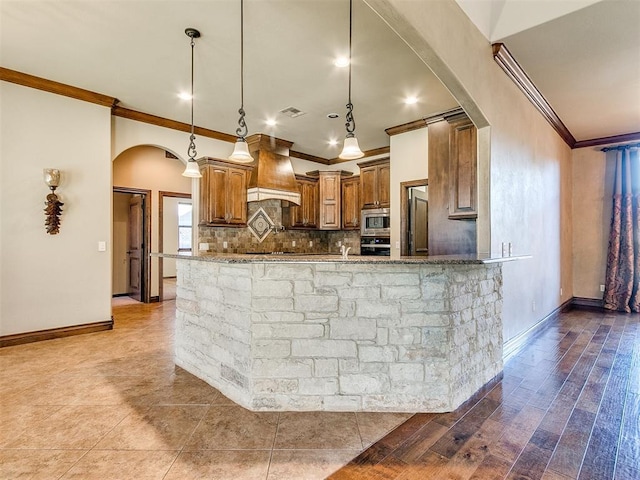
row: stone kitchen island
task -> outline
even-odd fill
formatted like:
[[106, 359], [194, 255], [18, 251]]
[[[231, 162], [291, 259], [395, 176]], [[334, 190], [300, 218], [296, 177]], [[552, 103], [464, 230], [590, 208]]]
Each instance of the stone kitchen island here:
[[391, 258], [330, 255], [214, 255], [188, 256], [160, 254], [177, 260], [177, 281], [175, 363], [220, 390], [231, 399], [250, 410], [273, 411], [362, 411], [441, 412], [453, 410], [502, 371], [502, 261], [514, 260], [518, 257], [487, 259], [460, 256]]

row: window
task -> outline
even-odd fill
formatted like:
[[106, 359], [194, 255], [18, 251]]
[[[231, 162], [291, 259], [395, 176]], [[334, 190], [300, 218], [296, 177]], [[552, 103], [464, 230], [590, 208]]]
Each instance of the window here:
[[191, 251], [192, 247], [192, 205], [189, 203], [178, 202], [178, 252]]

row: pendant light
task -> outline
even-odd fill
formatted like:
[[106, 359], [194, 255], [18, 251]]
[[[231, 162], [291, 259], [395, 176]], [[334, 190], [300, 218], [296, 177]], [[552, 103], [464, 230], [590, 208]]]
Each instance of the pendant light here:
[[248, 133], [248, 128], [245, 121], [244, 100], [244, 22], [244, 0], [241, 0], [240, 28], [241, 36], [241, 86], [241, 105], [238, 111], [240, 115], [238, 122], [238, 127], [236, 130], [237, 140], [235, 144], [233, 153], [230, 155], [229, 159], [240, 163], [251, 163], [255, 159], [250, 155], [246, 137]]
[[202, 177], [199, 166], [195, 158], [197, 154], [195, 146], [194, 123], [194, 98], [194, 49], [195, 43], [194, 39], [201, 36], [199, 31], [193, 28], [185, 28], [185, 34], [191, 39], [190, 43], [191, 49], [191, 119], [190, 140], [187, 153], [189, 158], [185, 169], [182, 175], [186, 177], [196, 178], [200, 178]]
[[340, 153], [339, 158], [345, 160], [352, 160], [362, 158], [364, 154], [359, 147], [357, 139], [355, 136], [355, 121], [353, 115], [353, 105], [351, 99], [351, 81], [352, 59], [352, 20], [353, 0], [349, 0], [349, 70], [348, 74], [349, 78], [348, 85], [348, 99], [346, 119], [347, 121], [345, 124], [347, 132], [342, 152]]

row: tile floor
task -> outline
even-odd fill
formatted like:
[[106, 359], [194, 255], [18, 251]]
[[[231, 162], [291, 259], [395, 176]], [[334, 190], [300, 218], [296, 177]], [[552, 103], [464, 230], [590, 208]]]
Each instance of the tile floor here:
[[155, 479], [176, 480], [199, 479], [322, 479], [348, 462], [364, 449], [409, 418], [410, 414], [344, 413], [253, 413], [235, 404], [218, 391], [173, 364], [173, 337], [174, 301], [150, 304], [114, 301], [115, 330], [0, 349], [0, 479]]

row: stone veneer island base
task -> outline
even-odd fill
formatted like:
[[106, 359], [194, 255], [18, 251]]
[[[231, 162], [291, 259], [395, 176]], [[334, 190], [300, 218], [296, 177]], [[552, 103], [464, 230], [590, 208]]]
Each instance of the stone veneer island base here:
[[502, 372], [502, 276], [500, 263], [475, 259], [414, 257], [395, 260], [355, 256], [344, 261], [340, 256], [271, 258], [267, 255], [257, 256], [241, 255], [190, 257], [163, 255], [178, 259], [176, 335], [176, 364], [204, 380], [247, 409], [266, 411], [361, 411], [442, 412], [454, 410], [483, 385]]

